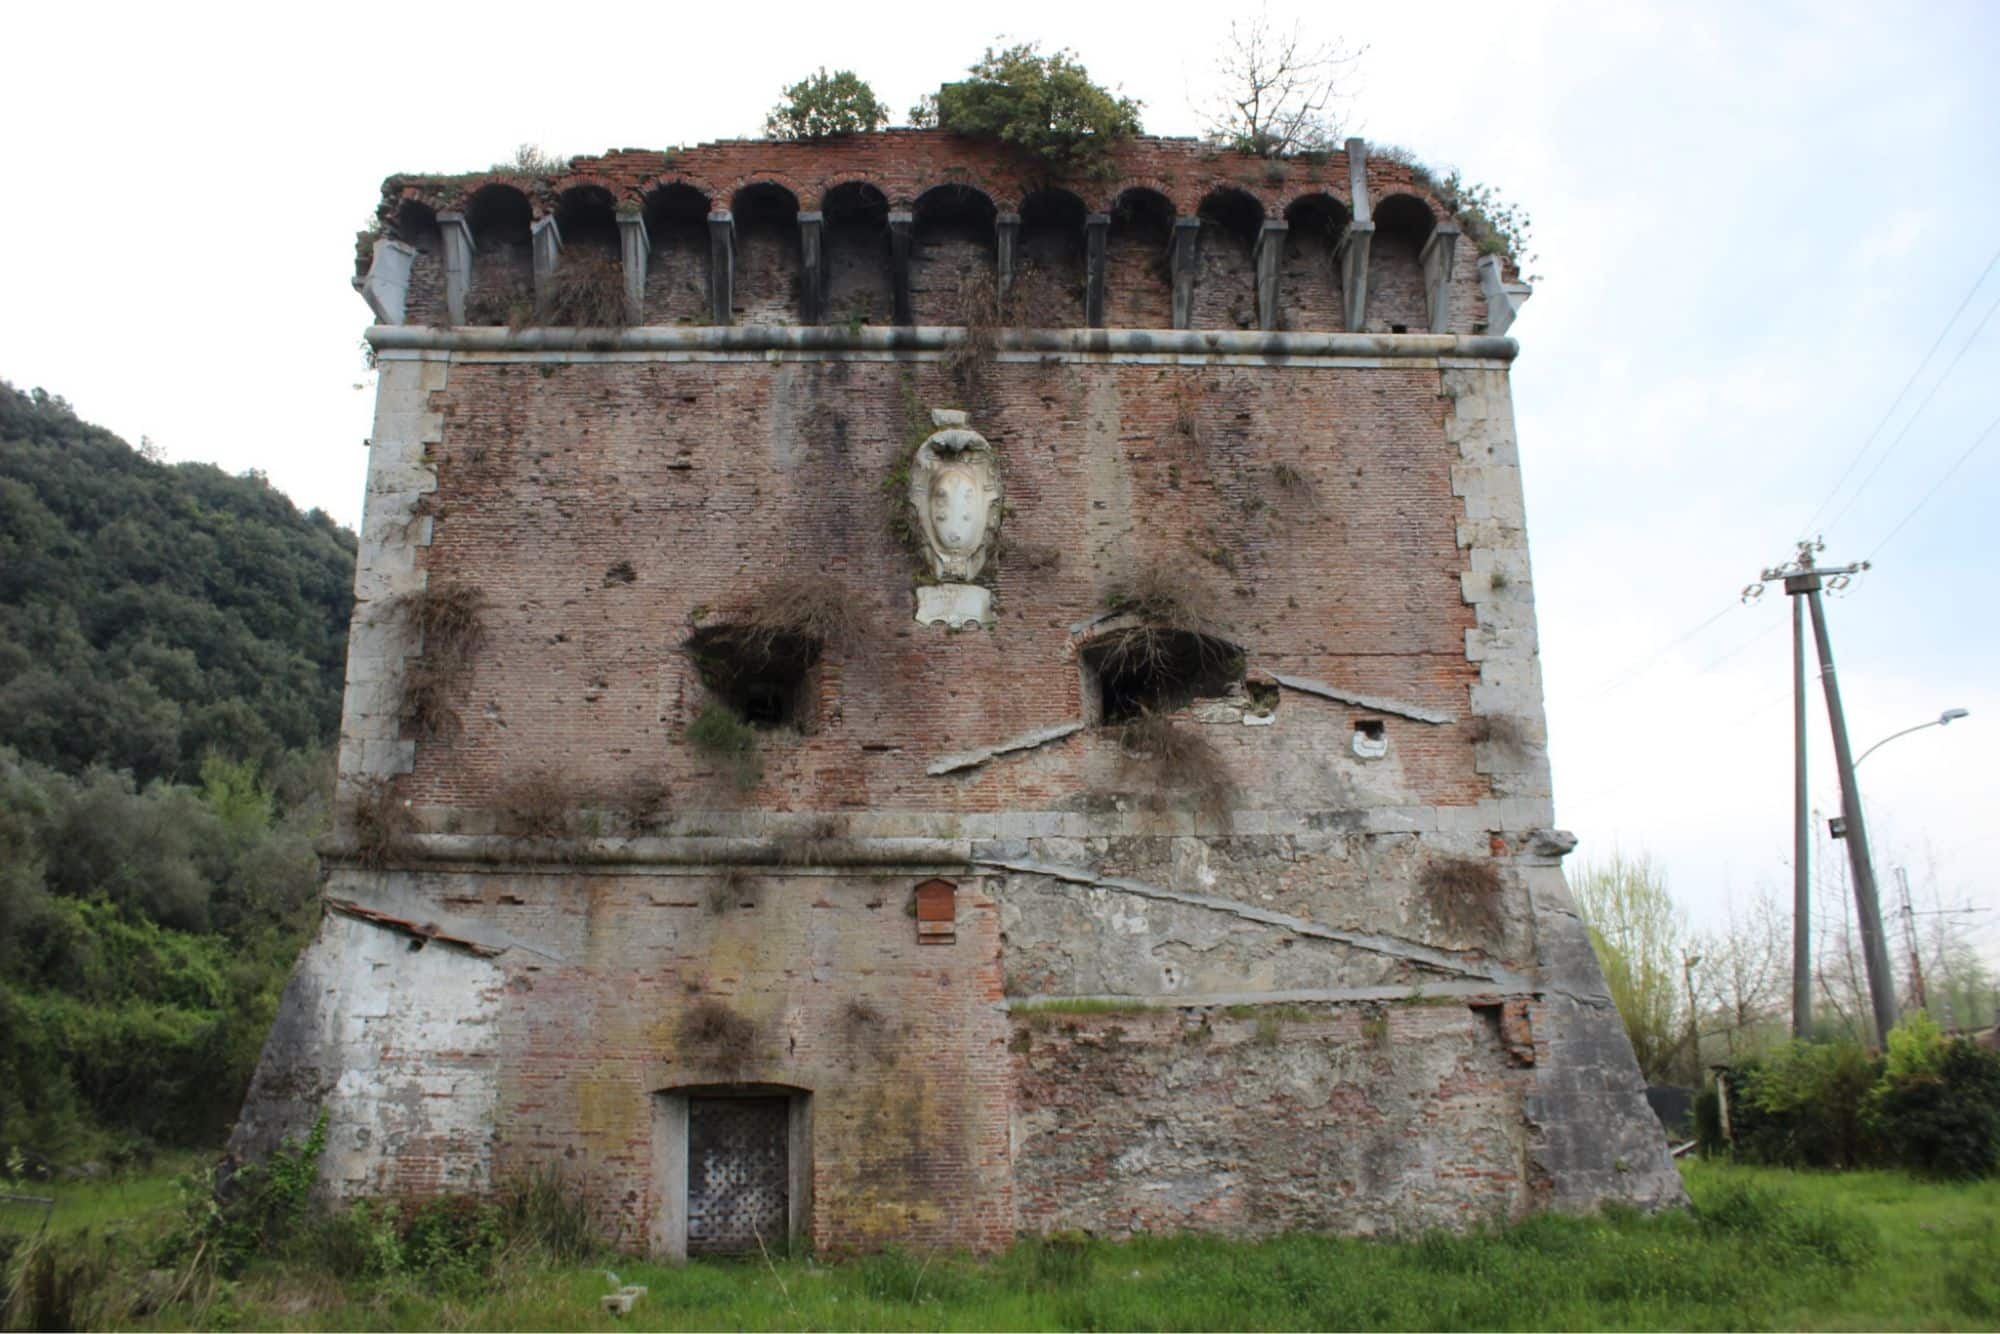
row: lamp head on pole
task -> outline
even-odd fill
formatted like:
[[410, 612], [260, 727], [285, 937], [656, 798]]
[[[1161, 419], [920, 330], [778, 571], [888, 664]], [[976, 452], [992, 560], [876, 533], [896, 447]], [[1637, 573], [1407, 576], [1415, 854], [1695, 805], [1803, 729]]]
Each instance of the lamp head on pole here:
[[1939, 725], [1946, 725], [1955, 720], [1969, 716], [1969, 710], [1962, 708], [1950, 708], [1941, 713], [1938, 719]]

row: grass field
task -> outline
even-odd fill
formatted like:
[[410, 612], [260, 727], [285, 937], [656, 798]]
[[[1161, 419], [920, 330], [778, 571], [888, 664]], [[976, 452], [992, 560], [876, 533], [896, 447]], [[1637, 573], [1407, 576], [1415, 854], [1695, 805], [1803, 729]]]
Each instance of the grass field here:
[[[1696, 1208], [1652, 1218], [1623, 1212], [1585, 1219], [1545, 1217], [1473, 1236], [1430, 1235], [1385, 1242], [1297, 1234], [1255, 1244], [1176, 1236], [1068, 1245], [1025, 1242], [1000, 1258], [899, 1252], [830, 1264], [801, 1259], [663, 1267], [620, 1257], [580, 1266], [504, 1261], [485, 1273], [457, 1271], [369, 1280], [336, 1278], [310, 1254], [258, 1262], [199, 1308], [184, 1301], [134, 1318], [132, 1295], [149, 1287], [144, 1272], [122, 1264], [96, 1307], [97, 1323], [128, 1328], [447, 1329], [822, 1329], [1667, 1328], [1990, 1329], [2000, 1325], [2000, 1181], [1947, 1187], [1888, 1173], [1821, 1175], [1700, 1163], [1684, 1171]], [[142, 1254], [147, 1240], [174, 1226], [177, 1195], [165, 1174], [65, 1187], [52, 1229], [70, 1245]], [[651, 1290], [623, 1320], [599, 1312], [608, 1269]]]

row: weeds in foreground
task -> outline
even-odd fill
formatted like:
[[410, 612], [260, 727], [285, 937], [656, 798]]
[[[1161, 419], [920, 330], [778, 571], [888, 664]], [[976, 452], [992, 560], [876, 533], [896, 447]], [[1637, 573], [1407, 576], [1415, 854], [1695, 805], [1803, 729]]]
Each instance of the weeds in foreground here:
[[[93, 1293], [83, 1272], [70, 1298], [90, 1324], [182, 1328], [599, 1328], [606, 1265], [651, 1290], [630, 1319], [642, 1328], [1212, 1329], [1992, 1328], [2000, 1308], [2000, 1182], [1936, 1186], [1894, 1173], [1808, 1173], [1704, 1163], [1683, 1168], [1695, 1208], [1650, 1216], [1622, 1209], [1584, 1217], [1541, 1215], [1512, 1226], [1374, 1239], [1291, 1233], [1251, 1242], [1189, 1236], [1142, 1236], [1121, 1242], [1069, 1233], [1027, 1239], [986, 1260], [946, 1250], [897, 1250], [838, 1260], [778, 1256], [673, 1267], [525, 1243], [502, 1198], [491, 1243], [482, 1225], [462, 1234], [487, 1247], [484, 1276], [473, 1283], [408, 1267], [408, 1248], [399, 1267], [341, 1278], [309, 1230], [282, 1252], [258, 1257], [236, 1282], [203, 1302], [142, 1300], [150, 1258], [110, 1249], [114, 1263]], [[367, 1206], [371, 1226], [403, 1246], [414, 1230], [393, 1201]], [[58, 1231], [52, 1263], [71, 1266], [104, 1239]], [[574, 1216], [576, 1190], [556, 1180], [546, 1190], [559, 1214]], [[435, 1238], [465, 1215], [454, 1205], [425, 1224]]]

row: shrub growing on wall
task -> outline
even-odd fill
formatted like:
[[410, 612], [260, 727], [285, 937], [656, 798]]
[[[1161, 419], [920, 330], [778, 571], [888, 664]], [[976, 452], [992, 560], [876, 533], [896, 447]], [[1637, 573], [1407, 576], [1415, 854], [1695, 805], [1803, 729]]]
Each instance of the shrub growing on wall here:
[[968, 69], [969, 78], [946, 84], [912, 112], [912, 121], [972, 137], [1013, 145], [1032, 154], [1057, 175], [1093, 174], [1105, 168], [1107, 151], [1119, 140], [1141, 132], [1138, 101], [1116, 95], [1093, 82], [1072, 51], [1060, 50], [1044, 57], [1036, 44], [1024, 43], [997, 52], [989, 48], [980, 62]]
[[783, 89], [783, 100], [768, 113], [764, 132], [771, 138], [793, 140], [815, 140], [882, 129], [889, 120], [888, 108], [877, 99], [871, 87], [851, 71], [843, 70], [829, 74], [823, 66], [817, 73]]

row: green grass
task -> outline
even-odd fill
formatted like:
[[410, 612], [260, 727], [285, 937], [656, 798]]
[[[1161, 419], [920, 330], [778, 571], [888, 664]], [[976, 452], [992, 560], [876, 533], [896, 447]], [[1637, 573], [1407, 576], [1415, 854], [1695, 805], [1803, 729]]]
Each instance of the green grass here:
[[[1654, 1217], [1616, 1211], [1592, 1218], [1538, 1217], [1507, 1229], [1378, 1240], [1295, 1234], [1257, 1243], [1153, 1236], [1122, 1243], [1030, 1241], [987, 1261], [950, 1253], [897, 1252], [831, 1263], [800, 1259], [664, 1267], [627, 1258], [562, 1268], [535, 1261], [496, 1264], [493, 1274], [340, 1281], [306, 1258], [260, 1262], [205, 1308], [172, 1307], [136, 1321], [107, 1310], [105, 1324], [151, 1328], [925, 1329], [1600, 1328], [1990, 1329], [2000, 1324], [2000, 1182], [1940, 1186], [1889, 1173], [1823, 1175], [1700, 1163], [1684, 1170], [1696, 1208]], [[163, 1179], [83, 1185], [60, 1226], [78, 1231], [112, 1217], [123, 1202], [142, 1213], [120, 1220], [145, 1235], [147, 1209], [165, 1221], [175, 1196]], [[651, 1291], [622, 1322], [598, 1311], [607, 1266]]]

